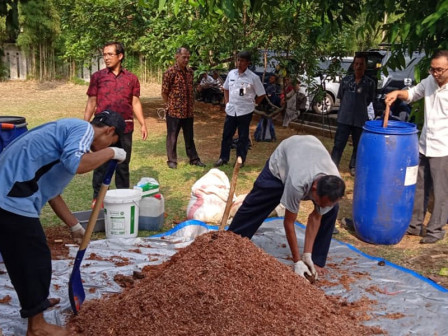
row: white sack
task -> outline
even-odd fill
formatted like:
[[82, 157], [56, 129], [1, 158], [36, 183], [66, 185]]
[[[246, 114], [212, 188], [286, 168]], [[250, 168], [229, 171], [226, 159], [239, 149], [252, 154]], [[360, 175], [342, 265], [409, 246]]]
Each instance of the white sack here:
[[199, 220], [208, 223], [220, 223], [223, 215], [230, 188], [229, 180], [225, 173], [219, 169], [213, 168], [193, 184], [191, 192], [191, 198], [187, 208], [187, 218]]

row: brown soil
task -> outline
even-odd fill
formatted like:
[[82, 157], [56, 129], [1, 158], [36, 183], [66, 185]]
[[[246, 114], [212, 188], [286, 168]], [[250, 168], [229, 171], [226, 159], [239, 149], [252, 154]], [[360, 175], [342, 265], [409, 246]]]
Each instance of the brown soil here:
[[137, 283], [130, 285], [121, 293], [104, 299], [85, 302], [82, 310], [68, 322], [68, 326], [85, 335], [198, 335], [343, 335], [361, 335], [384, 334], [379, 328], [362, 326], [360, 322], [366, 319], [367, 313], [372, 302], [368, 300], [350, 303], [326, 296], [323, 292], [295, 274], [289, 268], [261, 250], [248, 240], [229, 232], [211, 232], [198, 237], [192, 244], [181, 250], [168, 261], [157, 267], [147, 267], [144, 271], [148, 275]]
[[65, 244], [75, 244], [71, 236], [70, 231], [67, 227], [63, 226], [55, 226], [53, 227], [49, 227], [45, 229], [46, 236], [47, 238], [47, 242], [50, 248], [52, 257], [53, 260], [62, 259], [69, 259], [69, 247]]

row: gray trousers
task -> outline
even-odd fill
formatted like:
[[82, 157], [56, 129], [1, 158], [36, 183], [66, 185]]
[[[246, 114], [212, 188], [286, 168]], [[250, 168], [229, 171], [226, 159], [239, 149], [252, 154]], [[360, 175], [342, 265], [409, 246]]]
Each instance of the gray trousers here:
[[448, 156], [440, 157], [427, 157], [423, 154], [419, 154], [419, 161], [417, 181], [412, 218], [409, 227], [410, 231], [416, 231], [421, 230], [426, 211], [425, 196], [429, 193], [432, 188], [434, 192], [434, 205], [430, 220], [427, 226], [426, 235], [440, 239], [444, 238], [445, 232], [442, 227], [447, 223], [448, 213]]

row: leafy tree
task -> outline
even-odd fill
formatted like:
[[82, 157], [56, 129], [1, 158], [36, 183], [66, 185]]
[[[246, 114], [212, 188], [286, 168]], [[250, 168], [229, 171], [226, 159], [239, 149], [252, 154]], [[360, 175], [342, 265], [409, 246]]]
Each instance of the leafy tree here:
[[[369, 31], [378, 24], [382, 20], [387, 22], [383, 25], [385, 36], [384, 41], [390, 43], [393, 52], [388, 64], [392, 67], [400, 67], [404, 65], [404, 54], [416, 51], [424, 51], [429, 57], [436, 49], [448, 49], [448, 42], [446, 37], [448, 32], [448, 0], [400, 0], [396, 1], [388, 0], [366, 0], [365, 12], [369, 14], [366, 21], [366, 30]], [[423, 60], [423, 64], [427, 65], [427, 60]], [[419, 69], [416, 74], [420, 76]], [[386, 16], [387, 20], [383, 20]]]
[[23, 50], [28, 51], [32, 70], [32, 76], [41, 80], [45, 80], [54, 79], [56, 74], [56, 57], [54, 53], [54, 47], [60, 33], [59, 24], [59, 17], [51, 0], [44, 1], [42, 0], [29, 0], [21, 2], [19, 7], [21, 32], [17, 38], [17, 44], [23, 48]]
[[[64, 43], [64, 58], [74, 64], [78, 63], [81, 67], [84, 62], [99, 57], [101, 48], [106, 42], [115, 41], [119, 41], [124, 44], [126, 51], [126, 61], [127, 66], [134, 63], [131, 56], [135, 53], [138, 55], [139, 51], [136, 47], [136, 41], [138, 37], [143, 35], [145, 29], [151, 21], [151, 17], [149, 11], [144, 7], [138, 6], [137, 1], [131, 0], [54, 0], [61, 15], [61, 23], [62, 35]], [[75, 66], [73, 66], [72, 75], [75, 73]]]

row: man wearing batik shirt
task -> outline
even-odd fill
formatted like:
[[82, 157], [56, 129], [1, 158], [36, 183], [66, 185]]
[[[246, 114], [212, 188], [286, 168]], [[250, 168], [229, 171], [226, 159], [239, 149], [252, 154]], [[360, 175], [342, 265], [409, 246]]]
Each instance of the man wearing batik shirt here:
[[188, 66], [190, 55], [189, 49], [182, 47], [176, 50], [176, 64], [168, 69], [163, 75], [162, 90], [162, 97], [166, 105], [166, 117], [167, 131], [166, 146], [168, 161], [167, 159], [168, 168], [177, 169], [177, 140], [179, 132], [182, 128], [184, 138], [186, 151], [190, 165], [205, 167], [205, 164], [201, 162], [195, 147], [193, 126], [194, 118], [194, 114], [193, 105], [194, 101], [193, 82], [193, 71]]
[[[103, 57], [106, 65], [105, 69], [96, 72], [92, 75], [87, 93], [89, 97], [86, 106], [84, 116], [84, 120], [89, 121], [94, 113], [97, 114], [105, 110], [114, 111], [120, 114], [126, 122], [125, 134], [121, 138], [121, 147], [126, 151], [127, 155], [126, 160], [117, 166], [115, 181], [116, 187], [126, 189], [130, 187], [129, 174], [129, 163], [131, 158], [132, 144], [132, 136], [134, 128], [133, 113], [141, 126], [141, 131], [142, 139], [146, 141], [147, 135], [147, 129], [140, 100], [140, 84], [138, 78], [133, 74], [122, 67], [122, 63], [125, 56], [125, 52], [121, 43], [117, 42], [112, 42], [106, 44], [103, 48]], [[93, 195], [94, 199], [93, 206], [107, 168], [107, 164], [100, 167], [94, 171], [92, 183], [94, 191]]]

